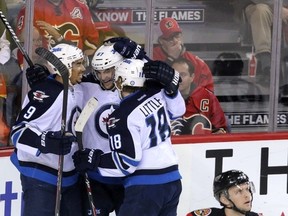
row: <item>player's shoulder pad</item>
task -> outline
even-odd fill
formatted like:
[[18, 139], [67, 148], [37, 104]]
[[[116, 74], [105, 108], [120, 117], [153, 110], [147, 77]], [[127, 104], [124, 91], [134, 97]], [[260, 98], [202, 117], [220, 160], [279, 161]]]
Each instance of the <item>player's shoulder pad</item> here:
[[53, 79], [48, 79], [44, 82], [42, 82], [35, 86], [29, 91], [28, 95], [30, 99], [30, 101], [33, 101], [42, 103], [44, 102], [49, 103], [53, 103], [56, 97], [61, 93], [63, 89], [63, 85]]

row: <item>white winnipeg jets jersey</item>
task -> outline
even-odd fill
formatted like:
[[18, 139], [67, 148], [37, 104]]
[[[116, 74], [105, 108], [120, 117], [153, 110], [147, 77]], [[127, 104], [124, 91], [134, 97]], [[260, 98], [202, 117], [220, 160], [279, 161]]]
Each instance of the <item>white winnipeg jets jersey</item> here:
[[[53, 154], [52, 153], [44, 154], [39, 151], [40, 141], [41, 134], [45, 131], [60, 131], [61, 129], [63, 104], [63, 84], [60, 83], [52, 78], [48, 78], [47, 81], [41, 83], [30, 90], [24, 100], [21, 111], [11, 132], [11, 139], [15, 147], [15, 152], [11, 155], [11, 160], [21, 173], [27, 176], [38, 179], [42, 181], [56, 185], [59, 155]], [[64, 187], [70, 185], [77, 181], [77, 174], [73, 163], [72, 156], [77, 149], [79, 148], [76, 142], [72, 144], [70, 153], [64, 156], [63, 171], [63, 177], [62, 181]], [[76, 99], [74, 93], [73, 88], [69, 86], [67, 103], [66, 130], [74, 134], [74, 124], [79, 114], [76, 104]]]
[[126, 186], [140, 184], [156, 184], [165, 183], [177, 180], [181, 178], [178, 169], [178, 160], [172, 146], [171, 139], [170, 119], [179, 117], [185, 113], [185, 103], [179, 92], [174, 99], [170, 99], [165, 95], [164, 91], [158, 88], [148, 88], [150, 89], [138, 91], [126, 97], [121, 101], [120, 105], [110, 116], [107, 125], [111, 150], [111, 152], [102, 155], [100, 160], [99, 171], [103, 176], [126, 176], [124, 181]]
[[108, 136], [106, 126], [106, 124], [110, 114], [119, 106], [120, 100], [118, 92], [116, 89], [112, 90], [104, 90], [97, 81], [94, 83], [90, 82], [83, 82], [80, 84], [75, 86], [75, 94], [77, 99], [78, 97], [80, 102], [79, 106], [81, 110], [91, 97], [95, 97], [98, 101], [98, 106], [90, 117], [85, 126], [83, 130], [83, 144], [84, 148], [96, 149], [100, 149], [104, 152], [110, 151]]

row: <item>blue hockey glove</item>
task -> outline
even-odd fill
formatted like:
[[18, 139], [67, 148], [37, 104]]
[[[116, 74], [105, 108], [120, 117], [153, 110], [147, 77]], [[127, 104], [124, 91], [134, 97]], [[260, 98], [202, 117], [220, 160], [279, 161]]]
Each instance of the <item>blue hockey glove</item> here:
[[38, 148], [40, 152], [45, 154], [47, 153], [51, 153], [59, 155], [65, 155], [69, 153], [70, 153], [71, 149], [72, 142], [74, 142], [76, 141], [76, 137], [72, 134], [68, 132], [65, 133], [65, 135], [62, 135], [61, 131], [45, 131], [45, 133], [44, 131], [40, 137], [41, 141], [41, 142]]
[[170, 66], [164, 62], [160, 61], [150, 61], [145, 63], [143, 69], [143, 74], [144, 72], [146, 78], [150, 78], [155, 80], [162, 84], [165, 90], [166, 94], [171, 95], [173, 95], [177, 93], [179, 86], [180, 81], [181, 83], [181, 78], [178, 72], [176, 71]]
[[146, 52], [145, 52], [143, 47], [142, 47], [134, 41], [130, 40], [129, 38], [121, 37], [115, 37], [117, 38], [112, 38], [108, 40], [104, 41], [104, 43], [114, 43], [114, 49], [119, 53], [125, 58], [141, 59], [146, 58]]
[[45, 80], [50, 74], [49, 70], [43, 65], [37, 64], [35, 64], [34, 67], [30, 67], [26, 69], [26, 75], [27, 81], [30, 87], [31, 88], [37, 84]]
[[85, 148], [87, 149], [76, 151], [72, 157], [73, 159], [74, 165], [77, 171], [81, 173], [82, 173], [88, 170], [95, 170], [98, 166], [100, 162], [100, 157], [102, 153], [104, 152], [98, 149], [91, 149]]

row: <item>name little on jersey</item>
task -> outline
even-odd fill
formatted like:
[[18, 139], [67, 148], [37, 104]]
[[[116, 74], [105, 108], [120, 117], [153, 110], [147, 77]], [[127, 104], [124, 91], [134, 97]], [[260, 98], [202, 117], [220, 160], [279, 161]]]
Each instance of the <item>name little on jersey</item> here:
[[146, 117], [150, 115], [153, 111], [158, 110], [158, 108], [162, 106], [162, 104], [160, 100], [161, 99], [153, 98], [154, 99], [150, 100], [142, 106], [140, 107], [139, 108], [144, 115]]

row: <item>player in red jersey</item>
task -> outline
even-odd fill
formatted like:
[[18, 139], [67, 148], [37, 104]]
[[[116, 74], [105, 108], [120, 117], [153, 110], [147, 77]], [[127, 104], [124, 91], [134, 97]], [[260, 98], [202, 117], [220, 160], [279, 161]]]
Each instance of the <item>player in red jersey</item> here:
[[186, 51], [186, 49], [183, 43], [182, 30], [179, 26], [176, 20], [172, 18], [165, 18], [160, 21], [160, 27], [162, 34], [158, 39], [159, 45], [153, 49], [153, 60], [159, 60], [164, 61], [170, 65], [175, 60], [181, 57], [183, 57], [191, 61], [195, 69], [194, 73], [195, 73], [194, 83], [205, 87], [214, 92], [214, 87], [212, 74], [207, 64], [201, 59], [190, 52]]
[[[54, 46], [60, 42], [64, 39], [73, 42], [77, 46], [84, 51], [86, 55], [90, 55], [94, 53], [98, 45], [99, 35], [96, 29], [93, 21], [88, 7], [85, 0], [80, 0], [35, 0], [34, 5], [34, 20], [33, 25], [39, 30], [41, 35], [43, 35], [45, 39], [43, 45], [49, 48]], [[16, 33], [23, 31], [24, 25], [25, 9], [25, 5], [20, 11], [17, 18], [17, 26]]]
[[237, 170], [231, 170], [224, 172], [215, 177], [213, 187], [214, 191], [214, 195], [216, 199], [220, 204], [224, 208], [209, 208], [196, 210], [189, 213], [185, 216], [247, 216], [263, 216], [263, 215], [251, 211], [253, 198], [253, 194], [255, 190], [253, 182], [249, 181], [249, 179], [247, 175], [241, 171]]
[[172, 122], [172, 130], [175, 135], [186, 134], [212, 134], [226, 133], [227, 129], [227, 122], [224, 113], [218, 100], [216, 96], [208, 89], [202, 86], [196, 86], [194, 82], [195, 77], [194, 68], [192, 64], [188, 59], [183, 58], [179, 58], [172, 63], [172, 67], [179, 72], [182, 79], [182, 81], [179, 86], [181, 94], [185, 100], [186, 106], [186, 111], [183, 117]]

